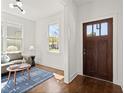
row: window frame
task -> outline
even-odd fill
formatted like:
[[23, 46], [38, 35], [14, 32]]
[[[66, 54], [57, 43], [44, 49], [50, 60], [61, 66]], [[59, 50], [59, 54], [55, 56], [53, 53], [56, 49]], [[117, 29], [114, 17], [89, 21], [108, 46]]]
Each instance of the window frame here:
[[[3, 46], [3, 50], [0, 51], [4, 53], [9, 53], [9, 51], [7, 51], [7, 39], [11, 39], [9, 38], [7, 38], [7, 27], [9, 26], [19, 28], [21, 31], [21, 38], [18, 39], [21, 40], [20, 49], [19, 51], [10, 51], [13, 52], [22, 52], [23, 50], [22, 51], [23, 47], [23, 34], [24, 30], [23, 29], [23, 25], [21, 24], [9, 21], [6, 22], [2, 21], [1, 26], [4, 27], [0, 30], [2, 31], [3, 30], [2, 34], [3, 33], [4, 34], [0, 36], [3, 36], [3, 42], [4, 40]], [[18, 40], [16, 38], [14, 39], [14, 37], [12, 40]], [[1, 40], [1, 42], [2, 42], [2, 41]]]
[[[86, 28], [89, 26], [92, 26], [92, 31], [89, 32], [92, 32], [91, 35], [87, 33], [89, 31], [86, 30], [86, 32], [87, 38], [100, 37], [106, 37], [108, 35], [108, 31], [109, 27], [108, 29], [108, 22], [104, 21], [106, 22], [93, 23], [87, 24], [87, 27]], [[105, 24], [106, 23], [107, 24], [106, 27], [107, 27], [106, 31], [107, 29], [106, 34], [103, 35], [101, 34], [102, 32], [101, 24]], [[95, 27], [94, 29], [94, 25], [97, 25], [95, 26], [99, 25], [99, 29], [98, 27], [99, 31], [98, 30], [99, 34], [100, 35], [93, 35]]]
[[[61, 26], [59, 22], [52, 22], [54, 23], [49, 23], [47, 28], [48, 30], [47, 29], [48, 42], [48, 52], [50, 53], [59, 54], [61, 49], [60, 47], [60, 43], [61, 39], [60, 41], [61, 31]], [[56, 23], [59, 27], [59, 31], [58, 40], [59, 38], [58, 47], [58, 52], [50, 51], [49, 46], [49, 29], [50, 25], [56, 25]]]

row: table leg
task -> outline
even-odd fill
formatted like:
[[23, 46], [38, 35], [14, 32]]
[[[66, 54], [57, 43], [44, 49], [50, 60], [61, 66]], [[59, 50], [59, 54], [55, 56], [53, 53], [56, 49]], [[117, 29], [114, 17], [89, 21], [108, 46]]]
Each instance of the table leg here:
[[16, 70], [14, 73], [14, 85], [16, 85]]
[[24, 75], [24, 70], [22, 70], [22, 75]]
[[27, 68], [28, 74], [28, 80], [30, 80], [30, 68]]
[[9, 71], [8, 80], [9, 80], [11, 75], [11, 71]]
[[22, 70], [22, 75], [24, 80], [24, 70]]

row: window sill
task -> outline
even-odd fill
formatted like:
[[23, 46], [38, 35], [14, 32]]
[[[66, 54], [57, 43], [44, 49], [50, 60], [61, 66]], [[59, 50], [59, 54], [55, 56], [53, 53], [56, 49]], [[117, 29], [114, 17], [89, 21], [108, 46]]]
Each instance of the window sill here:
[[47, 52], [52, 53], [59, 54], [61, 52], [59, 51], [50, 50]]

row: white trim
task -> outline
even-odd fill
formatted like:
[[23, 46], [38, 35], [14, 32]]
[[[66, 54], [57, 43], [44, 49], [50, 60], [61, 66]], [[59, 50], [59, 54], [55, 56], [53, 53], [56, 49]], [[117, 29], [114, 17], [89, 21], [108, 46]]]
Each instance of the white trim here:
[[[61, 34], [60, 36], [61, 32], [60, 22], [56, 22], [48, 24], [48, 35], [47, 33], [48, 39], [48, 52], [51, 53], [59, 54], [60, 52], [60, 38]], [[58, 25], [59, 27], [59, 32], [58, 39], [59, 37], [58, 48], [59, 46], [58, 52], [54, 52], [49, 50], [49, 27], [52, 25]]]
[[[82, 21], [82, 23], [88, 22], [96, 20], [104, 19], [113, 17], [113, 82], [114, 84], [118, 84], [119, 86], [118, 73], [118, 28], [117, 24], [118, 20], [118, 14], [109, 14], [107, 15], [101, 16], [94, 18], [89, 18]], [[111, 16], [112, 15], [114, 16]], [[83, 61], [82, 62], [83, 64]]]
[[[48, 45], [47, 50], [48, 48], [47, 52], [48, 50], [48, 54], [58, 54], [56, 55], [62, 54], [61, 45], [61, 40], [62, 30], [61, 23], [61, 19], [56, 20], [52, 19], [54, 20], [48, 22], [47, 33], [48, 41]], [[49, 49], [49, 25], [55, 25], [53, 24], [58, 24], [59, 26], [60, 31], [59, 32], [59, 43], [58, 41], [59, 48], [59, 52], [55, 53], [57, 52], [50, 52]], [[57, 15], [57, 17], [58, 17], [58, 16]]]
[[73, 74], [70, 78], [70, 82], [69, 80], [70, 84], [78, 75], [78, 73]]
[[[7, 39], [7, 27], [10, 26], [15, 27], [20, 29], [22, 33], [21, 32], [22, 35], [20, 39], [21, 39], [21, 47], [20, 51], [24, 51], [22, 50], [23, 48], [23, 36], [24, 32], [23, 28], [23, 24], [15, 23], [17, 22], [7, 21], [2, 21], [3, 30], [4, 38], [3, 37], [4, 41], [4, 42], [8, 42], [6, 41]], [[3, 48], [3, 52], [6, 52], [7, 44], [4, 43]]]
[[[107, 82], [108, 83], [116, 84], [114, 82], [113, 82], [106, 80], [94, 77], [86, 75], [80, 75], [83, 76], [88, 77], [94, 79]], [[121, 85], [115, 84], [119, 86], [121, 87]]]

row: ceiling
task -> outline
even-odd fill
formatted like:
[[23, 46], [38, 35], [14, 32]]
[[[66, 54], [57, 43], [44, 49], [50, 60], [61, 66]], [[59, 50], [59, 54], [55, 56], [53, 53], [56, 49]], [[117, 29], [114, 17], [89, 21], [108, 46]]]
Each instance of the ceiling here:
[[26, 12], [25, 14], [21, 14], [19, 10], [15, 8], [13, 9], [8, 7], [10, 6], [8, 4], [15, 1], [16, 0], [1, 0], [2, 6], [2, 11], [15, 15], [21, 16], [28, 19], [35, 20], [39, 18], [40, 18], [52, 15], [55, 13], [56, 13], [64, 9], [64, 7], [60, 2], [60, 0], [22, 0], [23, 4], [23, 8]]
[[73, 0], [76, 4], [78, 6], [91, 2], [95, 1], [97, 0]]
[[[61, 1], [63, 0], [21, 0], [23, 3], [23, 8], [26, 12], [25, 14], [21, 14], [21, 12], [16, 8], [12, 9], [11, 7], [10, 9], [8, 4], [12, 3], [10, 2], [14, 2], [17, 0], [1, 0], [2, 6], [1, 8], [3, 12], [6, 12], [11, 14], [16, 15], [32, 20], [37, 20], [37, 19], [52, 15], [64, 9], [64, 6], [63, 6]], [[93, 0], [73, 0], [76, 5], [79, 6], [87, 3], [90, 2], [95, 1]]]

